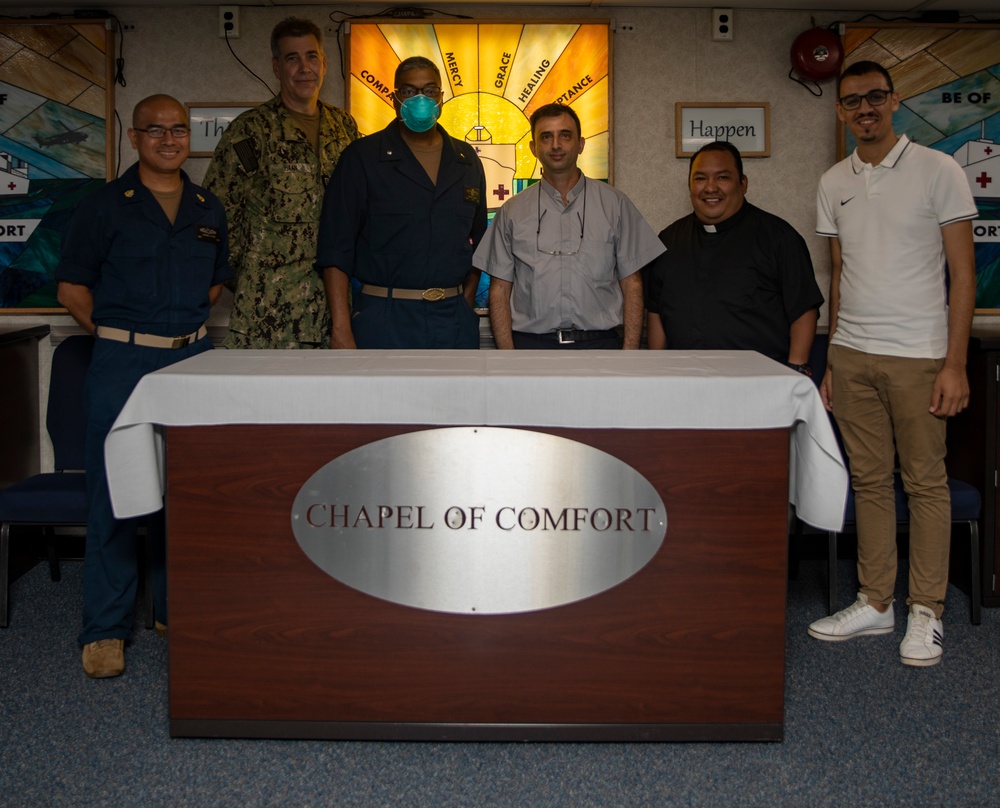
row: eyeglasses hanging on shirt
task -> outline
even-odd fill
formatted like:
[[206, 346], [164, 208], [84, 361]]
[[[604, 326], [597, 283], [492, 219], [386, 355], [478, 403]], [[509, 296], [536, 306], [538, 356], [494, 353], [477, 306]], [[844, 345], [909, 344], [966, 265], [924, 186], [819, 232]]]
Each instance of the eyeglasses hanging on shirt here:
[[583, 188], [583, 195], [582, 212], [577, 213], [580, 225], [580, 235], [579, 242], [576, 249], [571, 251], [553, 250], [546, 250], [541, 248], [539, 244], [539, 240], [542, 218], [545, 212], [541, 208], [541, 197], [542, 193], [541, 182], [537, 183], [538, 191], [537, 209], [536, 248], [538, 252], [554, 256], [572, 256], [578, 254], [582, 246], [586, 213], [587, 190], [586, 179], [581, 176], [581, 181], [584, 183]]

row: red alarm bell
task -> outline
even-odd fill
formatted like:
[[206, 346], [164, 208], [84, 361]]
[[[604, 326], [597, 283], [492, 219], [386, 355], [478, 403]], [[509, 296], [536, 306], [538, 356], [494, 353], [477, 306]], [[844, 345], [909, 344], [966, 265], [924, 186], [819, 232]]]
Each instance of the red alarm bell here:
[[829, 29], [816, 27], [805, 31], [796, 37], [791, 47], [790, 54], [792, 69], [800, 78], [818, 83], [826, 82], [836, 77], [840, 71], [844, 60], [844, 52], [840, 37]]

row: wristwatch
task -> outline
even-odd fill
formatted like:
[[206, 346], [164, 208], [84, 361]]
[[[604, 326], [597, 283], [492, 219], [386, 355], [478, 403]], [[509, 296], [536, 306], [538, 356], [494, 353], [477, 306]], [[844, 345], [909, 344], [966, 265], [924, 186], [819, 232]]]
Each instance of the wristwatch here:
[[808, 363], [799, 364], [789, 363], [785, 363], [789, 368], [811, 378], [813, 375], [811, 367]]

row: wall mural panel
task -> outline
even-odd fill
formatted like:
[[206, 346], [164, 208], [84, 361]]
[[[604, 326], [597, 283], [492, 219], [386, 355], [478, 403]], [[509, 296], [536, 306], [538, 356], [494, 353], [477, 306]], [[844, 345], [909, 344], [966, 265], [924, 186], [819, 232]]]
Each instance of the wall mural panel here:
[[[540, 167], [530, 150], [530, 116], [539, 106], [554, 102], [570, 105], [580, 118], [586, 143], [578, 165], [589, 178], [612, 181], [610, 22], [606, 21], [512, 22], [445, 21], [412, 23], [386, 22], [352, 22], [347, 25], [348, 78], [346, 92], [348, 108], [364, 135], [382, 130], [395, 116], [392, 100], [394, 70], [403, 59], [418, 55], [428, 57], [441, 71], [444, 94], [440, 122], [450, 135], [474, 145], [485, 167], [490, 220], [505, 200], [540, 180]], [[477, 305], [485, 306], [488, 278], [483, 276], [477, 295]]]
[[84, 21], [48, 21], [0, 22], [0, 309], [17, 312], [58, 309], [53, 271], [58, 261], [62, 233], [78, 201], [104, 183], [109, 175], [114, 146], [108, 139], [109, 119], [112, 112], [111, 55], [112, 35], [104, 20]]

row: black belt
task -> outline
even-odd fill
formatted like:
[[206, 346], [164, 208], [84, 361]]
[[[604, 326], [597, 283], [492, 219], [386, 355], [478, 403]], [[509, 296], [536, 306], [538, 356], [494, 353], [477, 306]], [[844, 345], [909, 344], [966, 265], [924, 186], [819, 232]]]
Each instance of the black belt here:
[[520, 332], [532, 337], [554, 341], [560, 344], [565, 344], [611, 338], [617, 338], [618, 334], [616, 330], [601, 330], [597, 331], [568, 329], [559, 329], [555, 331], [538, 334], [530, 334], [527, 332]]

